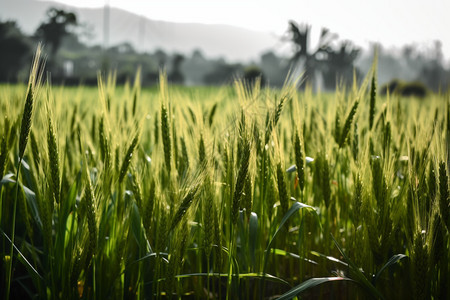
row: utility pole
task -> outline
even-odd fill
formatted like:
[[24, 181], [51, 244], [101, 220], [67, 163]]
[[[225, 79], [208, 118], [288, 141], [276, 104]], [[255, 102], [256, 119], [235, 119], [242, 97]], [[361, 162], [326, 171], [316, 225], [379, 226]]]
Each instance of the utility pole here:
[[106, 72], [109, 68], [109, 57], [108, 59], [107, 49], [109, 45], [110, 23], [110, 15], [109, 0], [104, 0], [106, 1], [105, 3], [103, 17], [103, 56], [101, 64], [101, 69]]
[[146, 21], [144, 16], [142, 15], [140, 15], [139, 22], [138, 39], [138, 43], [137, 47], [138, 51], [143, 52], [145, 52], [145, 29]]
[[105, 7], [104, 5], [103, 22], [103, 47], [105, 51], [108, 48], [109, 44], [109, 33], [110, 19], [110, 15], [109, 0], [106, 0]]

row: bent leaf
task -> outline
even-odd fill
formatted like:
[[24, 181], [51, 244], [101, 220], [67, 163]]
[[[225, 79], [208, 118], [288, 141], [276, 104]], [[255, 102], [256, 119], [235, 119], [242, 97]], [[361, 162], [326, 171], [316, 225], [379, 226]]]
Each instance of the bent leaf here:
[[304, 282], [297, 286], [280, 296], [277, 300], [284, 300], [291, 299], [295, 297], [301, 293], [309, 289], [317, 286], [327, 282], [336, 281], [349, 281], [353, 282], [353, 280], [348, 278], [342, 277], [326, 277], [324, 278], [312, 278]]

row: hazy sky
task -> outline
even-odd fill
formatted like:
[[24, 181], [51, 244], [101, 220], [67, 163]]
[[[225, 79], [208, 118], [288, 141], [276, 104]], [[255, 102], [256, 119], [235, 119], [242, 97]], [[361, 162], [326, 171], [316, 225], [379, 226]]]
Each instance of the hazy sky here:
[[434, 40], [442, 40], [445, 57], [450, 59], [450, 19], [448, 15], [450, 11], [450, 0], [379, 0], [375, 1], [353, 0], [256, 0], [166, 0], [160, 1], [138, 0], [56, 0], [58, 2], [81, 7], [99, 7], [108, 2], [110, 6], [121, 8], [147, 17], [151, 19], [179, 22], [211, 23], [235, 25], [241, 27], [280, 34], [286, 31], [288, 20], [294, 20], [300, 23], [305, 22], [311, 24], [316, 32], [323, 26], [338, 34], [341, 39], [350, 39], [360, 46], [367, 47], [370, 41], [380, 42], [387, 47], [398, 46], [415, 42], [431, 46]]

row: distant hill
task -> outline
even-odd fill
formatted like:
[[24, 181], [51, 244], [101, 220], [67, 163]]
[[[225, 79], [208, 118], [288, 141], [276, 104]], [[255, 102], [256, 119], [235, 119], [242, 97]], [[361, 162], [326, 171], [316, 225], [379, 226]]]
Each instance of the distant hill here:
[[[199, 48], [206, 55], [210, 57], [216, 57], [220, 56], [232, 61], [246, 61], [258, 58], [261, 53], [280, 44], [279, 38], [269, 33], [254, 31], [227, 25], [214, 25], [183, 23], [177, 23], [151, 20], [123, 10], [111, 7], [109, 11], [110, 16], [109, 41], [108, 45], [112, 46], [124, 42], [129, 42], [139, 51], [152, 51], [158, 48], [171, 52], [178, 52], [189, 55], [194, 49]], [[45, 18], [45, 13], [49, 7], [57, 7], [76, 13], [79, 21], [89, 26], [90, 38], [82, 40], [89, 44], [102, 44], [104, 40], [103, 35], [103, 22], [104, 8], [98, 8], [93, 9], [72, 7], [54, 2], [31, 0], [3, 0], [0, 6], [0, 20], [16, 20], [23, 31], [29, 34], [33, 33], [37, 27]]]

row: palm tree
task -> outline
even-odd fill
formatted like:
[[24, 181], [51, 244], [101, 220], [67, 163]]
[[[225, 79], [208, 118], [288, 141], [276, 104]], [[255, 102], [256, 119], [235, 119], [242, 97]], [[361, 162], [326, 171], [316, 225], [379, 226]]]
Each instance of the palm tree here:
[[316, 48], [311, 49], [309, 39], [311, 26], [304, 24], [298, 24], [291, 20], [289, 23], [288, 36], [288, 40], [294, 45], [294, 54], [291, 59], [292, 64], [297, 67], [303, 66], [305, 81], [314, 81], [317, 72], [321, 72], [324, 68], [324, 64], [327, 60], [328, 53], [331, 48], [330, 45], [333, 40], [337, 38], [337, 35], [331, 33], [328, 29], [322, 27], [321, 32]]

